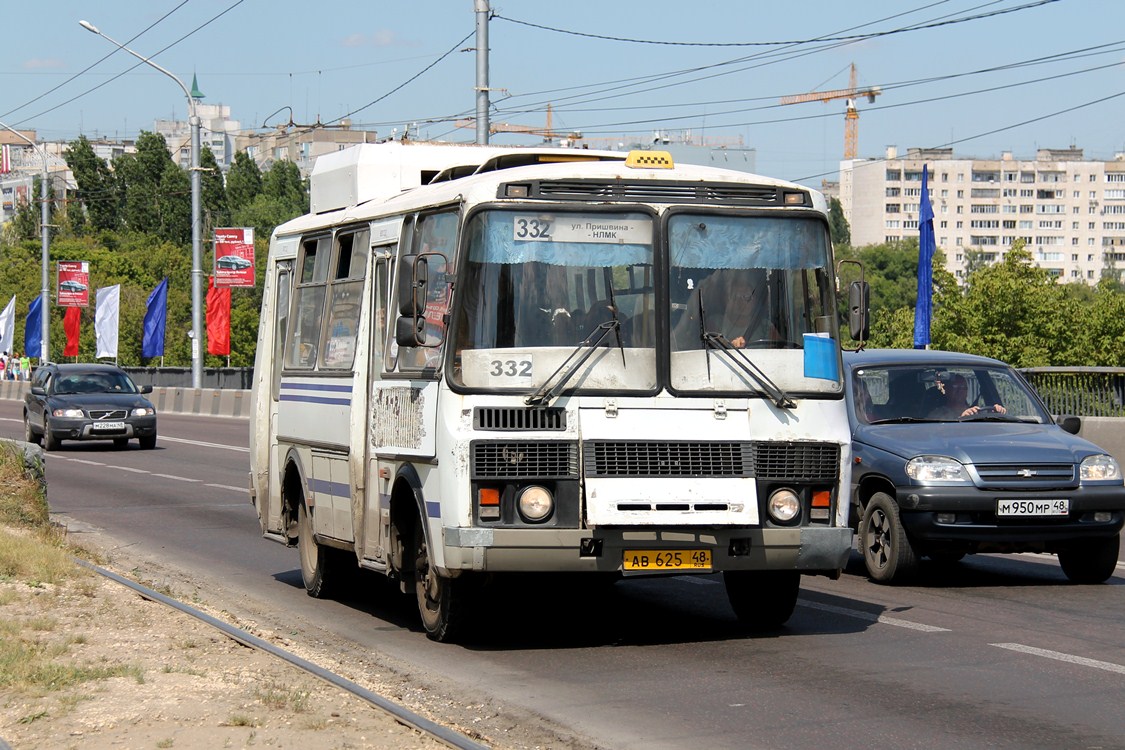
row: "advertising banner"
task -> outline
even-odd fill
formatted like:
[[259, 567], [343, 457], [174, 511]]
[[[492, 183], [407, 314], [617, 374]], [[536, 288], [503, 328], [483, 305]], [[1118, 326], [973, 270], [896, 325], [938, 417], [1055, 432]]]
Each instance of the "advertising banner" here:
[[89, 263], [85, 261], [59, 261], [57, 265], [57, 305], [63, 307], [89, 307]]
[[218, 288], [243, 287], [255, 287], [254, 228], [216, 228], [214, 232], [214, 286]]

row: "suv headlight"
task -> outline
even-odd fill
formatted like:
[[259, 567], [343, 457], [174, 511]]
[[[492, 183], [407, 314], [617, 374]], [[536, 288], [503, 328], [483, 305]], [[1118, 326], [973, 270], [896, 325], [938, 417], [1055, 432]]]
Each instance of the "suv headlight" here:
[[52, 416], [70, 418], [81, 418], [85, 416], [82, 410], [77, 408], [57, 408], [52, 411]]
[[954, 459], [942, 456], [920, 456], [907, 461], [905, 469], [907, 476], [916, 481], [925, 482], [967, 482], [969, 478], [964, 466]]
[[155, 414], [155, 409], [150, 407], [137, 407], [131, 411], [132, 416], [149, 416]]
[[1082, 481], [1107, 480], [1119, 480], [1122, 476], [1120, 468], [1116, 460], [1111, 456], [1102, 454], [1089, 456], [1083, 460], [1080, 466], [1080, 477]]

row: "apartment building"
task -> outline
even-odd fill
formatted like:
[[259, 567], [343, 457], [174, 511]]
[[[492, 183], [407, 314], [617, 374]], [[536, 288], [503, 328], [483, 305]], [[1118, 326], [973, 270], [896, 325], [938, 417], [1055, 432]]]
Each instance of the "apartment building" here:
[[1017, 238], [1023, 240], [1035, 263], [1062, 281], [1095, 284], [1105, 271], [1125, 275], [1125, 153], [1110, 161], [1086, 160], [1080, 148], [1038, 150], [1035, 159], [1018, 159], [1006, 151], [997, 159], [979, 159], [954, 156], [952, 149], [909, 149], [904, 159], [890, 146], [884, 159], [858, 159], [841, 162], [840, 201], [850, 226], [853, 246], [895, 242], [917, 237], [923, 164], [927, 166], [936, 242], [945, 255], [947, 270], [963, 279], [971, 265], [999, 261]]

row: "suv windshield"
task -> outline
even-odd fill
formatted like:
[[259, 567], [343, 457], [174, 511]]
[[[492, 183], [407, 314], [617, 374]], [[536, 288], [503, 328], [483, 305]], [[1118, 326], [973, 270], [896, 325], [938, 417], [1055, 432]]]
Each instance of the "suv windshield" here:
[[854, 370], [850, 397], [857, 421], [866, 424], [885, 422], [990, 420], [1047, 422], [1051, 421], [1021, 378], [1009, 368], [970, 366], [863, 366]]

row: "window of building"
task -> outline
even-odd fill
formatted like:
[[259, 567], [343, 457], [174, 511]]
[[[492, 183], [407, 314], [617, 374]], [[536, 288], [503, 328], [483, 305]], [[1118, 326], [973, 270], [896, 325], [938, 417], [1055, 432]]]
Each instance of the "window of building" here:
[[886, 172], [886, 181], [901, 181], [902, 178], [900, 170], [894, 170], [888, 169]]
[[901, 213], [901, 205], [896, 203], [892, 204], [885, 204], [885, 213]]
[[1110, 200], [1125, 199], [1125, 189], [1106, 189], [1104, 192], [1104, 199]]
[[956, 196], [959, 200], [964, 198], [964, 190], [957, 190]]
[[1016, 220], [1005, 220], [1001, 223], [1004, 229], [1016, 229]]
[[971, 174], [971, 181], [976, 182], [994, 182], [1000, 179], [999, 173], [995, 171], [973, 171]]
[[1020, 176], [1020, 183], [1035, 183], [1035, 172], [1029, 172], [1021, 171]]
[[963, 254], [959, 253], [955, 255], [956, 261], [956, 262], [960, 263], [963, 262], [964, 258]]
[[900, 197], [901, 189], [897, 187], [888, 187], [885, 191], [885, 197]]
[[999, 212], [999, 206], [994, 204], [975, 204], [970, 206], [970, 213], [975, 214], [994, 214]]
[[957, 237], [956, 236], [955, 241], [956, 246], [962, 246], [963, 244], [962, 237]]
[[1110, 183], [1125, 183], [1125, 172], [1107, 172], [1105, 175], [1105, 182]]

